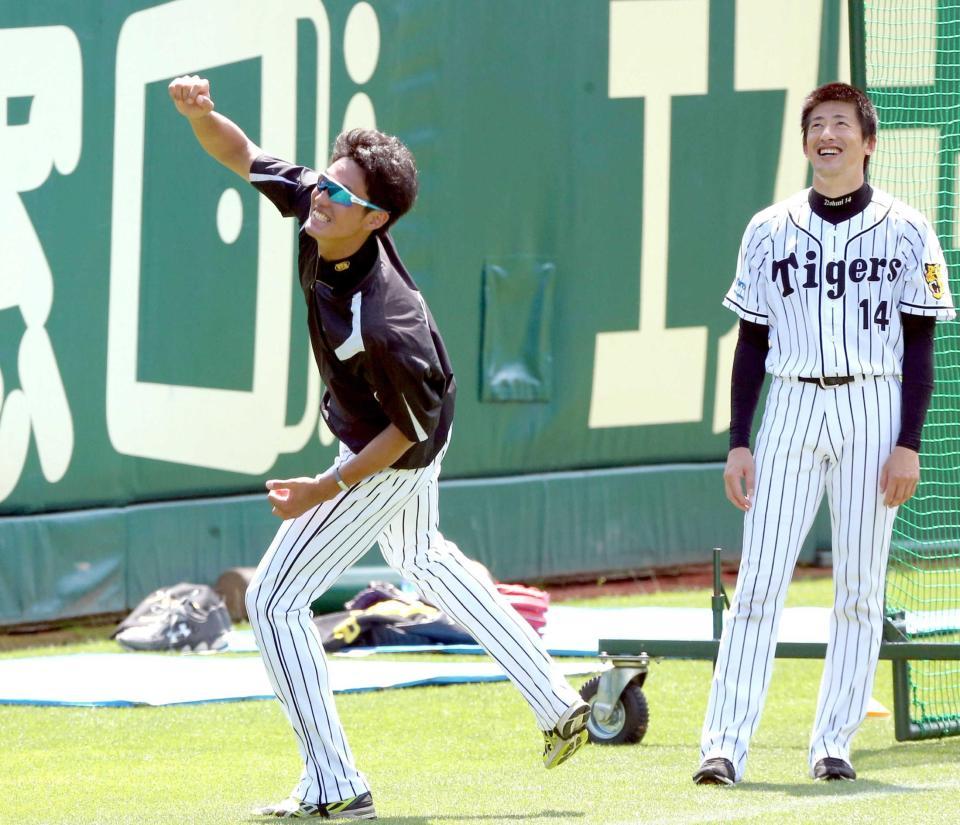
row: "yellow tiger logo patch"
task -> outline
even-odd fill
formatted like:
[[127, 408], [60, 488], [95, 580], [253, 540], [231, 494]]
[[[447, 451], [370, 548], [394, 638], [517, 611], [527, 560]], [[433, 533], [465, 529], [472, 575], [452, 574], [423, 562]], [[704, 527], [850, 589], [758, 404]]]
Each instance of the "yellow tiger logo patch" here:
[[941, 265], [938, 263], [927, 263], [925, 266], [924, 276], [930, 291], [933, 297], [938, 300], [942, 297], [941, 274]]

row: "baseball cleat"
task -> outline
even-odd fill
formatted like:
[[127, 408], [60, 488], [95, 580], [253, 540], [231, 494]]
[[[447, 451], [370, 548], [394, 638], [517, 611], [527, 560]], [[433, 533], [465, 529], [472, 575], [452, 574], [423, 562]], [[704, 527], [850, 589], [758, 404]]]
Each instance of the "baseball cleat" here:
[[826, 757], [817, 761], [813, 769], [812, 773], [814, 781], [854, 781], [856, 778], [856, 772], [849, 763], [842, 759], [831, 757]]
[[730, 760], [718, 757], [704, 760], [697, 771], [693, 776], [694, 783], [698, 785], [713, 785], [732, 786], [736, 781], [734, 768]]
[[344, 800], [327, 803], [309, 803], [292, 796], [278, 803], [257, 809], [253, 813], [258, 816], [281, 818], [295, 818], [372, 820], [377, 818], [371, 794], [367, 792], [358, 796]]
[[544, 740], [543, 763], [548, 770], [561, 764], [575, 754], [586, 742], [588, 738], [586, 727], [591, 711], [589, 705], [582, 701], [578, 701], [564, 712], [552, 730], [543, 732]]

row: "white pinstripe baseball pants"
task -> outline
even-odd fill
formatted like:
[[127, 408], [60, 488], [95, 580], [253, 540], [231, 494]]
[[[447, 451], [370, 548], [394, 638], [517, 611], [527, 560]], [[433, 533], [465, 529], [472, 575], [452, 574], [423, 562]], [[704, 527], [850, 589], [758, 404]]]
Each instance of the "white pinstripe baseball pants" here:
[[885, 570], [896, 509], [883, 506], [878, 474], [896, 443], [900, 425], [900, 383], [895, 377], [865, 378], [833, 390], [786, 379], [773, 379], [756, 444], [755, 502], [744, 519], [743, 550], [737, 585], [722, 636], [701, 738], [701, 758], [725, 757], [733, 763], [738, 781], [744, 774], [748, 745], [759, 721], [770, 678], [779, 623], [787, 589], [800, 550], [826, 489], [831, 513], [834, 597], [827, 651], [809, 753], [810, 765], [827, 756], [850, 760], [850, 741], [864, 718], [872, 689], [882, 632]]
[[[384, 469], [298, 518], [284, 522], [262, 560], [246, 593], [247, 610], [272, 685], [293, 727], [305, 768], [293, 795], [306, 801], [328, 803], [353, 797], [370, 789], [366, 780], [356, 767], [333, 701], [324, 652], [310, 613], [310, 604], [377, 541], [387, 562], [415, 585], [424, 598], [460, 623], [499, 663], [531, 707], [540, 728], [549, 731], [568, 707], [580, 697], [554, 667], [535, 631], [501, 597], [488, 577], [474, 569], [455, 545], [443, 537], [438, 528], [438, 480], [443, 453], [428, 467], [415, 470]], [[352, 453], [341, 445], [341, 461]]]

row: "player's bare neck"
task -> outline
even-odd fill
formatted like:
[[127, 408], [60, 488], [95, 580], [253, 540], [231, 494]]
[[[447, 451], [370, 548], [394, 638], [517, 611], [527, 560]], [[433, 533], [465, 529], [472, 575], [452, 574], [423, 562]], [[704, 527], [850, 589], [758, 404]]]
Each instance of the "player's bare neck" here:
[[835, 199], [844, 197], [860, 189], [866, 183], [862, 169], [857, 174], [841, 175], [827, 178], [815, 173], [813, 179], [813, 190], [828, 198]]

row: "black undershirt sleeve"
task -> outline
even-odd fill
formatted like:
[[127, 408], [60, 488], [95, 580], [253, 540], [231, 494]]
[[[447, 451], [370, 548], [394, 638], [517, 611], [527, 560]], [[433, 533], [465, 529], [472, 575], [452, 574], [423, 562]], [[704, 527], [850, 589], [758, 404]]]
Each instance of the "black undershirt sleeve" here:
[[765, 376], [765, 362], [769, 348], [767, 325], [740, 320], [738, 340], [735, 352], [731, 380], [731, 404], [730, 449], [741, 447], [749, 447], [753, 420]]
[[902, 373], [901, 425], [897, 445], [919, 452], [921, 444], [921, 432], [934, 387], [934, 340], [935, 318], [901, 313], [904, 339]]

